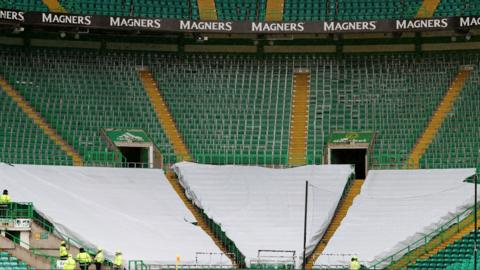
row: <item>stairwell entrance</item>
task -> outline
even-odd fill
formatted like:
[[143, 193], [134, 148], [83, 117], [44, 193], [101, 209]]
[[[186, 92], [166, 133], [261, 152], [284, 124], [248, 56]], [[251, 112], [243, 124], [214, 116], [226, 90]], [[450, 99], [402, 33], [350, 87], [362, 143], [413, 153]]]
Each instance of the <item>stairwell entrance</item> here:
[[150, 147], [138, 147], [130, 146], [132, 147], [125, 146], [123, 147], [118, 147], [118, 148], [126, 160], [126, 165], [129, 167], [136, 167], [143, 166], [147, 164], [151, 164], [153, 160], [150, 160]]
[[101, 136], [107, 144], [108, 148], [113, 151], [121, 153], [122, 161], [122, 166], [134, 168], [163, 168], [162, 156], [159, 149], [156, 146], [145, 131], [140, 129], [118, 129], [108, 128], [101, 130]]
[[369, 153], [372, 153], [372, 145], [374, 145], [376, 134], [375, 132], [335, 132], [329, 135], [329, 136], [326, 154], [323, 161], [328, 164], [349, 164], [355, 166], [355, 175], [356, 179], [365, 179], [366, 177], [369, 166], [368, 162], [369, 158]]
[[367, 148], [334, 148], [329, 150], [329, 155], [330, 157], [329, 164], [349, 164], [354, 165], [355, 169], [355, 175], [357, 179], [365, 179], [367, 170]]

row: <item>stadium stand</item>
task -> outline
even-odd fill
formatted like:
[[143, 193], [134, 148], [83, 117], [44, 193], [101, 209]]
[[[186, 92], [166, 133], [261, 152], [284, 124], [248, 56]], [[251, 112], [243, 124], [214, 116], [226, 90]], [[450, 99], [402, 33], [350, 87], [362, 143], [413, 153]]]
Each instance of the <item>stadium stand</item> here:
[[30, 267], [28, 267], [26, 263], [22, 261], [19, 261], [16, 257], [12, 256], [11, 256], [6, 252], [0, 252], [0, 269], [5, 269], [5, 270], [9, 269], [16, 270], [35, 270], [34, 268]]
[[[34, 202], [35, 209], [54, 225], [63, 234], [90, 244], [90, 247], [102, 246], [110, 259], [117, 249], [122, 250], [125, 260], [142, 259], [147, 262], [174, 265], [177, 254], [181, 255], [182, 264], [230, 264], [227, 258], [207, 235], [195, 223], [195, 219], [179, 198], [165, 177], [163, 170], [149, 169], [100, 168], [84, 167], [12, 165], [0, 164], [0, 176], [2, 180], [2, 186], [13, 192], [18, 200]], [[196, 252], [207, 252], [216, 254], [213, 258], [197, 256]]]
[[[395, 255], [397, 259], [407, 252], [407, 247], [418, 240], [423, 239], [442, 225], [470, 207], [474, 201], [472, 184], [463, 181], [476, 173], [474, 169], [447, 169], [445, 170], [371, 170], [366, 179], [360, 194], [354, 201], [349, 211], [324, 251], [325, 254], [357, 254], [363, 264], [369, 267], [375, 266], [379, 268], [387, 266], [391, 261], [382, 261], [382, 259]], [[348, 265], [348, 258], [320, 256], [315, 265]]]
[[47, 6], [42, 3], [44, 2], [37, 0], [6, 0], [0, 2], [0, 8], [19, 10], [29, 11], [33, 11], [48, 12], [49, 10]]
[[151, 72], [147, 70], [139, 70], [139, 76], [141, 79], [147, 94], [148, 95], [153, 108], [162, 127], [174, 150], [178, 160], [191, 160], [189, 152], [183, 140], [183, 139], [176, 126], [175, 121], [172, 117], [170, 111], [161, 94], [161, 92]]
[[472, 66], [462, 66], [459, 70], [445, 94], [429, 121], [422, 134], [418, 139], [414, 147], [411, 152], [408, 162], [410, 167], [419, 168], [420, 159], [428, 148], [433, 140], [436, 136], [445, 119], [451, 111], [457, 99], [463, 88], [465, 83], [468, 79], [472, 69]]
[[479, 161], [480, 133], [477, 116], [478, 108], [478, 104], [480, 104], [480, 94], [478, 90], [478, 85], [480, 81], [480, 74], [477, 68], [471, 72], [471, 77], [467, 81], [451, 112], [450, 112], [432, 143], [427, 150], [421, 161], [422, 168], [439, 168], [454, 167], [458, 168], [467, 167], [476, 167]]
[[[252, 56], [241, 57], [230, 55], [209, 55], [180, 57], [171, 55], [169, 56], [160, 56], [161, 61], [154, 63], [151, 67], [167, 104], [195, 160], [201, 163], [223, 164], [227, 163], [242, 164], [286, 164], [288, 156], [288, 133], [292, 80], [290, 63], [284, 58], [259, 61]], [[174, 63], [170, 65], [163, 65], [164, 61]], [[157, 56], [151, 55], [154, 60]]]
[[[310, 208], [307, 236], [307, 256], [312, 251], [325, 232], [349, 180], [353, 172], [351, 166], [347, 165], [315, 166], [306, 166], [287, 169], [278, 169], [244, 166], [225, 166], [205, 165], [186, 162], [174, 164], [174, 169], [188, 197], [225, 231], [226, 235], [235, 242], [241, 252], [247, 257], [247, 265], [262, 266], [262, 261], [248, 261], [259, 257], [258, 250], [293, 250], [297, 256], [303, 254], [303, 203], [305, 196], [305, 187], [304, 180], [308, 180], [311, 187], [309, 193], [311, 210]], [[290, 261], [290, 266], [295, 262]]]
[[259, 21], [263, 21], [265, 18], [266, 0], [216, 0], [215, 5], [217, 12], [219, 20], [240, 20]]
[[400, 1], [390, 0], [386, 1], [362, 0], [345, 0], [331, 1], [323, 0], [319, 1], [311, 0], [285, 0], [284, 21], [300, 21], [304, 20], [308, 21], [329, 20], [361, 20], [384, 19], [414, 18], [422, 2], [421, 0], [412, 0]]
[[50, 124], [71, 145], [82, 155], [86, 164], [95, 165], [119, 166], [122, 161], [121, 153], [108, 150], [106, 144], [100, 137], [100, 131], [104, 128], [142, 128], [151, 136], [161, 150], [166, 163], [175, 162], [175, 155], [160, 126], [136, 73], [135, 66], [135, 57], [130, 57], [126, 55], [107, 54], [103, 55], [95, 51], [79, 50], [54, 50], [42, 49], [23, 52], [17, 49], [12, 48], [1, 51], [2, 62], [1, 66], [4, 74], [10, 82], [25, 98]]
[[369, 130], [378, 131], [373, 155], [372, 166], [378, 168], [401, 167], [413, 145], [427, 124], [428, 119], [440, 101], [459, 66], [457, 60], [440, 56], [430, 55], [421, 58], [405, 55], [367, 56], [351, 56], [340, 59], [326, 58], [308, 59], [312, 73], [311, 78], [308, 153], [309, 162], [322, 163], [324, 146], [330, 133], [334, 131], [348, 131]]
[[418, 260], [412, 265], [407, 268], [411, 270], [432, 269], [430, 268], [439, 269], [447, 269], [451, 270], [472, 269], [472, 264], [474, 245], [474, 232], [472, 232], [459, 239], [453, 243], [432, 256], [425, 260]]
[[[177, 19], [236, 20], [261, 21], [268, 20], [281, 21], [283, 15], [283, 20], [288, 21], [346, 20], [363, 20], [413, 18], [423, 13], [420, 9], [423, 0], [411, 0], [399, 1], [391, 0], [380, 2], [372, 0], [345, 0], [331, 1], [323, 0], [319, 1], [309, 0], [285, 0], [284, 5], [270, 5], [276, 11], [267, 11], [267, 0], [217, 0], [211, 4], [205, 4], [210, 1], [200, 1], [200, 7], [197, 0], [182, 1], [178, 0], [171, 1], [165, 0], [158, 1], [150, 0], [90, 0], [86, 1], [74, 0], [59, 0], [57, 5], [51, 11], [56, 12], [63, 11], [76, 14], [89, 14], [146, 17], [156, 17]], [[435, 16], [449, 16], [472, 15], [478, 14], [480, 7], [473, 1], [443, 0], [436, 12]], [[33, 11], [48, 11], [49, 7], [41, 1], [31, 0], [12, 1], [8, 0], [0, 3], [0, 7], [5, 8]], [[199, 17], [199, 13], [204, 14]]]
[[[64, 12], [78, 14], [103, 15], [122, 16], [149, 17], [155, 17], [175, 19], [198, 19], [198, 9], [196, 1], [190, 0], [186, 1], [178, 0], [173, 1], [165, 0], [106, 0], [58, 0], [59, 6], [51, 8], [51, 12]], [[0, 8], [2, 8], [31, 11], [41, 11], [45, 12], [49, 10], [48, 6], [39, 0], [23, 0], [15, 1], [7, 0], [0, 2]]]
[[28, 118], [8, 95], [4, 91], [0, 91], [0, 159], [2, 162], [13, 163], [38, 164], [45, 164], [72, 165], [72, 161], [70, 157], [44, 133], [33, 121]]
[[474, 16], [480, 14], [480, 2], [473, 0], [442, 0], [439, 5], [436, 11], [435, 16], [439, 17], [444, 16]]
[[[225, 164], [287, 164], [293, 80], [295, 68], [307, 68], [310, 72], [307, 159], [308, 164], [322, 164], [325, 144], [332, 131], [375, 131], [377, 135], [370, 164], [373, 168], [399, 168], [404, 166], [410, 151], [427, 124], [462, 64], [475, 62], [478, 57], [477, 53], [451, 54], [426, 54], [420, 57], [410, 54], [362, 55], [348, 55], [341, 58], [327, 55], [304, 55], [270, 56], [260, 59], [251, 55], [238, 56], [233, 54], [175, 55], [156, 53], [101, 52], [77, 49], [30, 49], [26, 51], [13, 47], [5, 47], [0, 54], [0, 68], [5, 77], [66, 141], [80, 153], [87, 164], [119, 164], [122, 160], [121, 154], [108, 150], [99, 135], [102, 128], [141, 128], [148, 133], [161, 151], [166, 165], [174, 163], [177, 158], [156, 116], [137, 73], [136, 66], [148, 66], [194, 160], [202, 163]], [[445, 155], [473, 149], [480, 144], [472, 124], [469, 128], [470, 135], [449, 137], [451, 147], [457, 150], [441, 152]], [[455, 107], [458, 117], [447, 119], [447, 126], [475, 123], [470, 112], [478, 101], [468, 101], [462, 93], [462, 106]], [[442, 168], [447, 162], [429, 161], [441, 143], [433, 143], [421, 166]], [[472, 93], [474, 86], [467, 81], [466, 93]], [[446, 128], [441, 130], [439, 136], [443, 133], [454, 131]], [[25, 160], [38, 158], [24, 155]], [[52, 164], [48, 159], [42, 164]], [[3, 147], [9, 147], [6, 140]], [[455, 119], [463, 119], [461, 124]]]

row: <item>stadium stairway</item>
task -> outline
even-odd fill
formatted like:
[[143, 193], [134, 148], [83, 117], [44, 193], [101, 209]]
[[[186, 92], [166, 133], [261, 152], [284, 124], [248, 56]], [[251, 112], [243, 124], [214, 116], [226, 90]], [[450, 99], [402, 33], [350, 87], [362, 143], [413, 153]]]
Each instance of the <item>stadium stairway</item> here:
[[306, 154], [308, 130], [308, 122], [309, 108], [308, 104], [309, 100], [310, 76], [309, 72], [298, 71], [294, 73], [294, 84], [292, 96], [292, 108], [290, 124], [290, 133], [288, 153], [288, 163], [291, 165], [302, 165], [306, 163]]
[[165, 131], [166, 135], [173, 146], [175, 152], [177, 156], [177, 160], [183, 160], [190, 161], [191, 159], [189, 152], [180, 133], [166, 103], [160, 93], [160, 89], [159, 89], [155, 80], [151, 72], [147, 70], [139, 70], [139, 76], [144, 86], [144, 88], [148, 96], [156, 114], [158, 119]]
[[62, 13], [67, 13], [67, 12], [63, 7], [58, 1], [59, 0], [42, 0], [43, 3], [48, 7], [49, 11], [53, 12]]
[[469, 69], [462, 67], [458, 72], [445, 95], [432, 116], [428, 124], [423, 133], [418, 140], [411, 152], [408, 162], [409, 167], [419, 168], [420, 159], [425, 152], [432, 141], [434, 139], [444, 120], [453, 107], [453, 105], [466, 81], [471, 71]]
[[185, 205], [191, 212], [197, 221], [197, 225], [209, 236], [223, 253], [228, 256], [235, 268], [242, 267], [243, 262], [236, 261], [235, 253], [230, 249], [226, 243], [219, 239], [212, 229], [207, 223], [202, 212], [193, 203], [193, 202], [188, 199], [185, 193], [185, 189], [181, 186], [176, 175], [174, 171], [168, 170], [170, 171], [166, 171], [166, 177], [173, 188]]
[[281, 21], [283, 20], [284, 0], [267, 0], [266, 7], [266, 12], [265, 17], [266, 21]]
[[[0, 255], [0, 269], [9, 269], [21, 270], [32, 269], [32, 267], [36, 269], [51, 269], [51, 261], [45, 256], [36, 255], [34, 252], [16, 243], [8, 238], [4, 236], [0, 236], [0, 248], [3, 252]], [[8, 267], [4, 264], [8, 261]], [[1, 267], [5, 265], [5, 268]], [[8, 257], [8, 260], [5, 258]]]
[[[413, 266], [418, 262], [422, 262], [427, 261], [443, 251], [448, 248], [455, 243], [468, 236], [474, 229], [474, 214], [472, 213], [458, 223], [453, 225], [442, 233], [431, 239], [427, 244], [420, 247], [406, 254], [400, 259], [390, 265], [388, 268], [393, 270], [398, 269], [403, 269], [407, 266], [409, 268]], [[476, 220], [480, 222], [480, 219]]]
[[18, 91], [13, 88], [1, 75], [0, 77], [0, 86], [5, 92], [9, 96], [10, 96], [21, 109], [37, 126], [41, 128], [43, 132], [61, 148], [66, 154], [72, 158], [74, 166], [82, 166], [83, 162], [81, 156], [53, 129], [49, 125], [41, 116], [38, 112], [34, 110], [24, 98], [20, 95]]
[[201, 20], [217, 20], [218, 18], [216, 9], [215, 2], [214, 0], [197, 0], [198, 10], [199, 16]]
[[442, 0], [424, 0], [422, 4], [419, 8], [417, 14], [417, 18], [431, 18], [435, 13], [441, 1]]
[[350, 185], [344, 196], [340, 202], [336, 210], [333, 218], [326, 230], [324, 235], [315, 248], [311, 256], [307, 257], [306, 268], [307, 270], [311, 270], [315, 262], [321, 254], [325, 248], [346, 215], [355, 198], [360, 194], [361, 188], [364, 182], [364, 179], [356, 179]]
[[[70, 254], [78, 254], [80, 249], [71, 243], [75, 241], [71, 239], [64, 239], [60, 237], [56, 234], [52, 232], [53, 228], [47, 225], [40, 225], [43, 223], [39, 220], [35, 218], [31, 225], [31, 232], [34, 237], [30, 241], [30, 245], [37, 250], [52, 256], [58, 256], [58, 249], [62, 241], [65, 241], [71, 244], [67, 246]], [[38, 239], [34, 236], [40, 236], [42, 235], [48, 235], [48, 239]], [[49, 227], [49, 229], [45, 228]]]

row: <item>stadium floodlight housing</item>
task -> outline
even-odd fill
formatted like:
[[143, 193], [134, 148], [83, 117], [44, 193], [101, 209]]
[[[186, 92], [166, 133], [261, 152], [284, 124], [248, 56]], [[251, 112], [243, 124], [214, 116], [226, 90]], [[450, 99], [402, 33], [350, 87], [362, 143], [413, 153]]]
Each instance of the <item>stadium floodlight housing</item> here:
[[60, 38], [65, 38], [66, 36], [66, 32], [65, 31], [61, 31], [59, 34]]
[[74, 36], [74, 39], [78, 39], [76, 40], [80, 39], [80, 33], [78, 32], [76, 32]]

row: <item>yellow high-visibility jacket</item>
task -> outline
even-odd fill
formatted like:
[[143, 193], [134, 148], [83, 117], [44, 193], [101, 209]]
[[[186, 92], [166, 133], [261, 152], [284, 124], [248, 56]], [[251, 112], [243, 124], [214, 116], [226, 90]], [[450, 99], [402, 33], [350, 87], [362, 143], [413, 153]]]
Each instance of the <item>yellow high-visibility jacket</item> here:
[[101, 251], [97, 253], [94, 259], [95, 262], [98, 263], [103, 263], [105, 259], [104, 256], [103, 251]]
[[76, 262], [70, 255], [67, 260], [66, 260], [64, 264], [64, 268], [62, 269], [67, 270], [74, 270], [76, 266]]
[[79, 253], [76, 258], [78, 262], [82, 264], [91, 263], [92, 261], [92, 260], [91, 256], [87, 253], [85, 252], [81, 252], [83, 253]]
[[123, 265], [123, 261], [122, 256], [121, 254], [117, 255], [116, 255], [114, 259], [114, 263], [113, 261], [114, 266], [122, 267], [121, 266]]
[[1, 195], [0, 196], [0, 204], [4, 204], [12, 202], [11, 201], [11, 199], [9, 195], [5, 195], [3, 194]]
[[59, 251], [59, 256], [61, 257], [68, 256], [68, 252], [65, 246], [60, 246]]
[[357, 261], [351, 261], [350, 266], [350, 270], [360, 270], [361, 268], [361, 266], [359, 262]]

